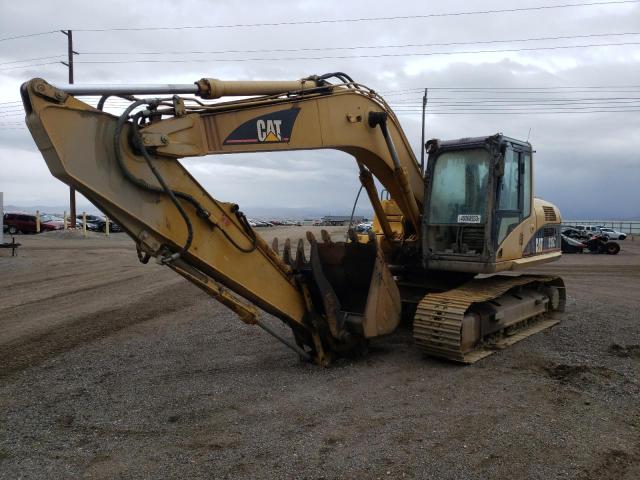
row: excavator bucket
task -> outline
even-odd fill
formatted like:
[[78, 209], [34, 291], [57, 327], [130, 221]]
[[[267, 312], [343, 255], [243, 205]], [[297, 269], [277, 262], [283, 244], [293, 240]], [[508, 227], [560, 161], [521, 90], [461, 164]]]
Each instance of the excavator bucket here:
[[306, 234], [311, 245], [309, 262], [305, 273], [311, 277], [311, 294], [315, 305], [321, 309], [334, 336], [339, 339], [342, 332], [351, 332], [365, 338], [369, 338], [390, 333], [398, 326], [400, 320], [401, 306], [400, 293], [385, 261], [383, 253], [378, 247], [375, 238], [370, 238], [368, 243], [350, 242], [333, 242], [327, 232], [322, 230], [323, 242], [318, 242], [310, 231]]

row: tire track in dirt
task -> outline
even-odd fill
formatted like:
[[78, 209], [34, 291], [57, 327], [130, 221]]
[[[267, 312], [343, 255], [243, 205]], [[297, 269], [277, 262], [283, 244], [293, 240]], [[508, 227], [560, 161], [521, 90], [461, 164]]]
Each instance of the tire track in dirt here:
[[[80, 295], [86, 292], [100, 290], [98, 289], [122, 284], [123, 282], [136, 280], [144, 277], [144, 274], [136, 274], [138, 275], [129, 276], [104, 282], [90, 284], [83, 287], [78, 287], [70, 292], [63, 292], [67, 295]], [[0, 307], [0, 311], [4, 313], [33, 305], [41, 302], [58, 298], [63, 294], [59, 292], [54, 292], [53, 294], [47, 295], [5, 307]]]
[[42, 363], [50, 358], [61, 354], [83, 344], [107, 337], [127, 327], [151, 320], [160, 316], [176, 312], [191, 305], [199, 299], [205, 299], [199, 291], [186, 282], [167, 286], [152, 294], [141, 296], [137, 301], [120, 308], [108, 308], [97, 311], [89, 315], [77, 318], [63, 326], [41, 331], [36, 335], [20, 338], [13, 342], [0, 346], [0, 379], [25, 369]]

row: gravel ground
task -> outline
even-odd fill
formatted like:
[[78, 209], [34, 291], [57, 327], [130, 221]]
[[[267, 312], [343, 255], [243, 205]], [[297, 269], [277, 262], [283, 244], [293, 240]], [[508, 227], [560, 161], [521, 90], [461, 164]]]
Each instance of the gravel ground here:
[[[562, 275], [569, 289], [568, 309], [559, 325], [466, 368], [422, 357], [413, 347], [408, 327], [375, 342], [366, 358], [339, 361], [328, 370], [300, 363], [292, 352], [259, 329], [245, 325], [195, 287], [159, 265], [138, 265], [132, 243], [122, 235], [83, 239], [75, 235], [23, 236], [19, 257], [0, 256], [0, 440], [0, 478], [287, 478], [320, 479], [347, 478], [530, 479], [640, 479], [640, 242], [624, 242], [620, 255], [569, 255], [539, 271]], [[265, 229], [265, 238], [302, 235], [304, 229]], [[276, 328], [278, 320], [265, 317]]]

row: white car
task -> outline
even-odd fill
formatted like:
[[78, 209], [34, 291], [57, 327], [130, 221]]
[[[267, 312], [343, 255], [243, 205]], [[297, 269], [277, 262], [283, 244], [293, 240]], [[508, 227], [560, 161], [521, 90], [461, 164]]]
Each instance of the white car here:
[[586, 225], [576, 225], [575, 227], [571, 227], [584, 232], [584, 235], [590, 238], [595, 235], [600, 233], [600, 226]]
[[371, 230], [373, 225], [372, 222], [363, 222], [355, 226], [355, 231], [359, 233], [367, 233]]
[[608, 241], [609, 240], [625, 240], [628, 234], [606, 227], [600, 227], [600, 232], [604, 239]]

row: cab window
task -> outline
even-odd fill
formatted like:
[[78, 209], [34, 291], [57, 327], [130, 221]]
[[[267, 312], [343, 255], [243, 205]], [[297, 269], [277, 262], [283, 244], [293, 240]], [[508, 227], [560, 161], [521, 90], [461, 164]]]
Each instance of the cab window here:
[[497, 229], [497, 243], [500, 244], [504, 239], [521, 221], [520, 184], [520, 152], [514, 151], [511, 145], [507, 145], [504, 156], [504, 172], [498, 187], [498, 208], [496, 213]]
[[519, 210], [519, 153], [514, 151], [510, 148], [508, 148], [505, 153], [504, 166], [504, 171], [500, 185], [499, 198], [499, 210]]
[[510, 232], [526, 218], [531, 215], [532, 194], [531, 155], [529, 151], [520, 150], [520, 147], [507, 144], [504, 154], [504, 169], [498, 185], [497, 198], [496, 225], [496, 235], [498, 244], [502, 242]]
[[523, 156], [522, 167], [523, 173], [522, 177], [523, 191], [523, 218], [529, 217], [531, 213], [532, 193], [532, 187], [531, 183], [532, 179], [531, 170], [531, 155], [526, 151]]

